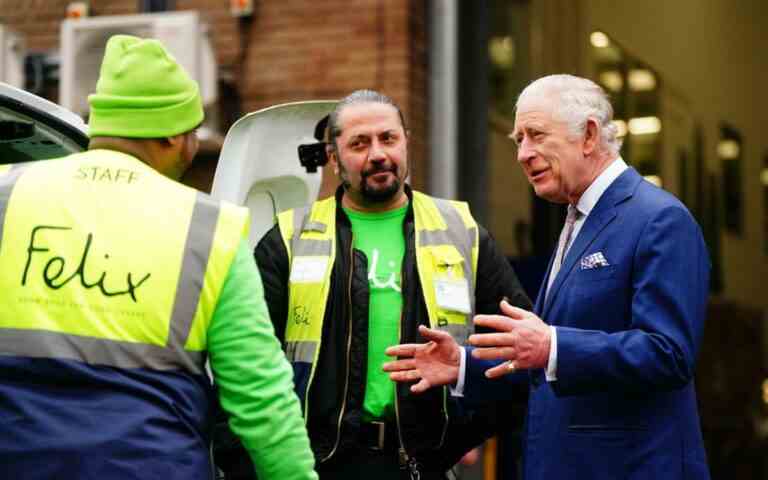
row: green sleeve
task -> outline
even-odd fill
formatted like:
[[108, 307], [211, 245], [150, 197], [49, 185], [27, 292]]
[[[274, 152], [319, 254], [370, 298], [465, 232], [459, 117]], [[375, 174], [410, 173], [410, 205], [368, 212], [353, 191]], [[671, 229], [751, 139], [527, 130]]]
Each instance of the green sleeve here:
[[211, 366], [219, 391], [221, 405], [229, 415], [230, 428], [241, 440], [252, 459], [259, 478], [288, 480], [297, 479], [318, 479], [313, 467], [314, 461], [297, 397], [294, 392], [291, 368], [275, 336], [264, 299], [262, 283], [256, 265], [244, 240], [239, 248], [226, 279], [210, 326], [208, 344]]

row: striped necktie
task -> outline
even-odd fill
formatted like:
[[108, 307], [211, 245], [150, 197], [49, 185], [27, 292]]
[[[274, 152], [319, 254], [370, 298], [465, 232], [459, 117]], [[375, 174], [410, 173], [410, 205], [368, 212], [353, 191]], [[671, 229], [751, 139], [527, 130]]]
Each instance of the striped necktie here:
[[564, 226], [561, 232], [558, 243], [556, 254], [548, 280], [545, 300], [549, 293], [550, 288], [559, 271], [571, 242], [575, 224], [580, 216], [580, 213], [574, 205], [569, 204], [567, 208], [567, 213]]

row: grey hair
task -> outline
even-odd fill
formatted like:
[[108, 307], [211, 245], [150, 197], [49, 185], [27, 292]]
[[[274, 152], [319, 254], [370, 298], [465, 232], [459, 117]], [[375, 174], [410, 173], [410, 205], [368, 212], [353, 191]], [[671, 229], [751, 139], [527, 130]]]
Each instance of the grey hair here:
[[600, 86], [588, 79], [567, 74], [557, 74], [543, 77], [531, 82], [520, 94], [516, 103], [516, 110], [520, 108], [521, 104], [532, 98], [550, 98], [555, 97], [556, 101], [553, 108], [553, 115], [558, 119], [566, 123], [574, 136], [584, 135], [588, 118], [594, 118], [601, 127], [601, 145], [615, 156], [619, 154], [622, 142], [617, 136], [618, 130], [613, 121], [613, 109], [606, 93]]
[[340, 100], [336, 105], [330, 115], [328, 125], [328, 129], [332, 146], [334, 151], [338, 151], [338, 146], [336, 140], [341, 134], [341, 127], [339, 124], [339, 117], [344, 108], [350, 105], [368, 103], [376, 103], [390, 105], [397, 111], [400, 121], [404, 131], [406, 130], [405, 120], [401, 110], [397, 104], [389, 97], [377, 91], [365, 89], [361, 89], [353, 92]]

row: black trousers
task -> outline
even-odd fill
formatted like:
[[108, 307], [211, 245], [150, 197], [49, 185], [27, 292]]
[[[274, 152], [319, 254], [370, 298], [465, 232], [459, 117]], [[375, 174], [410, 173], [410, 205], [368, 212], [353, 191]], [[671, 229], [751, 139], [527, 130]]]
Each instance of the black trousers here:
[[[393, 450], [378, 451], [362, 448], [353, 452], [345, 452], [341, 455], [332, 459], [325, 463], [316, 464], [316, 469], [321, 480], [411, 480], [409, 472], [400, 468], [397, 451]], [[443, 480], [447, 478], [445, 472], [426, 471], [421, 468], [419, 480]]]

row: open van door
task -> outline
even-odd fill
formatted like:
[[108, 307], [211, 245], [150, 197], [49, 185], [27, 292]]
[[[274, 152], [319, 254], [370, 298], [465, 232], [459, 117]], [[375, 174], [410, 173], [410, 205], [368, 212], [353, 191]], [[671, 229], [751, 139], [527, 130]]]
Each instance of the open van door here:
[[85, 150], [88, 144], [87, 127], [80, 117], [58, 105], [30, 93], [0, 82], [0, 164], [19, 163], [61, 157]]
[[273, 226], [277, 212], [310, 204], [317, 198], [323, 177], [322, 168], [310, 174], [299, 162], [298, 146], [317, 142], [313, 135], [317, 123], [335, 107], [336, 101], [304, 101], [274, 106], [247, 114], [233, 125], [226, 136], [214, 177], [211, 194], [215, 198], [246, 206], [250, 209], [251, 217], [249, 244], [252, 249], [261, 237]]

